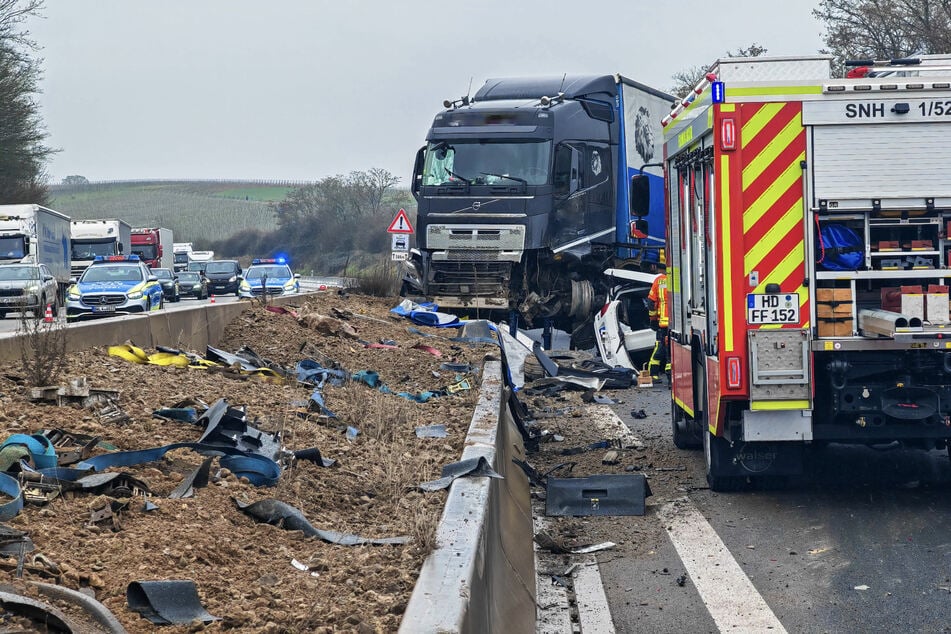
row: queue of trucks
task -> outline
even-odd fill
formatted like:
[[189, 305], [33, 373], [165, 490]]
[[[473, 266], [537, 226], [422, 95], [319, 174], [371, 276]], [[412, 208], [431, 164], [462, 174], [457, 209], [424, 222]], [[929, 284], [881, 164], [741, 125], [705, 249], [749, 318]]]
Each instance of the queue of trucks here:
[[[191, 261], [192, 243], [173, 243], [173, 231], [167, 228], [151, 227], [133, 228], [125, 221], [117, 219], [71, 220], [68, 216], [43, 206], [32, 204], [0, 205], [0, 264], [24, 264], [43, 265], [55, 280], [57, 289], [54, 306], [63, 306], [66, 290], [98, 256], [137, 255], [150, 269], [161, 268], [178, 271], [186, 269]], [[12, 294], [25, 292], [11, 280], [7, 283], [0, 282], [0, 297], [11, 294], [10, 303], [17, 300]], [[214, 252], [193, 252], [202, 260], [212, 259]], [[179, 251], [184, 254], [184, 263], [177, 262]], [[0, 310], [7, 306], [4, 300], [0, 300]]]

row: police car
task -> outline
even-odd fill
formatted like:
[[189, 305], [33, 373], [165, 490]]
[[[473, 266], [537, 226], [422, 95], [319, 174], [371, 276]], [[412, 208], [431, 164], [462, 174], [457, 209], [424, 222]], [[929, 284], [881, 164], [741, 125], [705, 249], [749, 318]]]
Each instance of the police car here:
[[246, 271], [239, 287], [239, 297], [261, 297], [266, 292], [268, 296], [273, 296], [298, 293], [300, 291], [299, 274], [293, 274], [283, 257], [276, 259], [254, 259], [251, 266]]
[[100, 317], [150, 312], [163, 307], [163, 290], [156, 277], [137, 255], [121, 256], [97, 256], [85, 270], [79, 280], [71, 280], [72, 284], [67, 291], [66, 312], [67, 320], [76, 320], [83, 317]]

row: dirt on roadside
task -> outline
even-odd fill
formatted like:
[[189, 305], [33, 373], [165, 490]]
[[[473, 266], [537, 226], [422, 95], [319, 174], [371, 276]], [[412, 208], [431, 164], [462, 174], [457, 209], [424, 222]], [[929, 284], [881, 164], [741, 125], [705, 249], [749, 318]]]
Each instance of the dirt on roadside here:
[[[43, 506], [28, 505], [8, 526], [27, 532], [36, 548], [27, 555], [23, 580], [15, 578], [16, 558], [0, 559], [3, 582], [31, 595], [26, 579], [53, 582], [91, 593], [109, 608], [129, 632], [151, 632], [160, 629], [128, 608], [125, 592], [132, 581], [192, 580], [205, 609], [220, 621], [160, 627], [162, 632], [213, 631], [260, 632], [395, 632], [424, 559], [433, 547], [434, 531], [445, 500], [445, 492], [422, 493], [414, 485], [440, 477], [441, 466], [459, 460], [476, 401], [483, 357], [499, 351], [495, 346], [450, 341], [457, 331], [417, 326], [431, 337], [409, 332], [412, 322], [388, 312], [399, 300], [332, 292], [300, 300], [298, 317], [251, 305], [231, 324], [217, 347], [231, 353], [246, 345], [266, 359], [290, 368], [306, 357], [353, 374], [361, 370], [375, 371], [393, 394], [356, 382], [322, 388], [325, 404], [335, 418], [307, 406], [313, 389], [290, 380], [278, 384], [220, 368], [198, 369], [132, 363], [98, 348], [70, 355], [60, 384], [84, 376], [92, 388], [119, 390], [118, 407], [127, 419], [104, 417], [99, 406], [33, 402], [17, 368], [6, 368], [0, 377], [0, 441], [12, 434], [54, 429], [100, 438], [96, 452], [136, 450], [198, 440], [203, 430], [195, 425], [152, 417], [154, 411], [188, 401], [211, 404], [224, 397], [231, 406], [245, 406], [249, 424], [267, 433], [279, 432], [287, 450], [318, 448], [323, 457], [337, 461], [330, 468], [300, 459], [284, 470], [274, 487], [257, 487], [212, 464], [210, 483], [185, 499], [169, 499], [169, 495], [204, 459], [189, 449], [176, 449], [158, 461], [120, 469], [147, 484], [155, 510], [145, 511], [143, 496], [133, 496], [113, 520], [92, 521], [91, 512], [104, 506], [99, 496], [66, 491]], [[308, 537], [303, 532], [257, 522], [235, 505], [273, 498], [299, 509], [314, 527], [372, 538], [408, 537], [407, 544], [343, 546]], [[444, 390], [466, 379], [469, 386], [419, 403], [396, 394]], [[445, 438], [417, 438], [415, 427], [445, 424]], [[446, 363], [470, 364], [475, 370], [469, 374], [442, 366]]]

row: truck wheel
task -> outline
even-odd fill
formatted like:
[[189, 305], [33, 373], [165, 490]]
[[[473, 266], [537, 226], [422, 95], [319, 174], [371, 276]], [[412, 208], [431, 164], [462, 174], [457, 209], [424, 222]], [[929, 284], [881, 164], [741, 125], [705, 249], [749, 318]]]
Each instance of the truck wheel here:
[[706, 479], [711, 490], [719, 492], [728, 492], [741, 490], [745, 484], [745, 478], [732, 475], [722, 475], [728, 471], [733, 452], [728, 443], [725, 439], [713, 435], [708, 428], [703, 431], [703, 443], [706, 466]]
[[672, 400], [671, 403], [671, 412], [672, 432], [673, 442], [678, 449], [699, 449], [703, 447], [703, 440], [698, 429], [699, 425], [693, 420], [688, 418], [683, 410]]

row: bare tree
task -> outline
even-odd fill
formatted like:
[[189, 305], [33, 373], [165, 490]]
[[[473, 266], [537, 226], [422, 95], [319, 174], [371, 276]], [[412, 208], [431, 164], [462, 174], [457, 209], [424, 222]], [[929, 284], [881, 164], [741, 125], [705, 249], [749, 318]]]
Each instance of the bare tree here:
[[[709, 70], [710, 65], [702, 65], [688, 68], [677, 73], [671, 76], [675, 83], [668, 91], [674, 94], [678, 99], [682, 99], [689, 94]], [[757, 57], [763, 55], [767, 52], [766, 48], [756, 43], [750, 45], [725, 54], [726, 57]]]
[[48, 194], [44, 166], [53, 150], [44, 144], [47, 136], [35, 97], [39, 90], [39, 82], [41, 75], [40, 62], [30, 55], [37, 47], [23, 27], [25, 20], [31, 16], [36, 16], [43, 6], [42, 0], [0, 0], [0, 104], [4, 104], [0, 111], [0, 199], [5, 203], [46, 203]]
[[951, 52], [951, 3], [947, 0], [822, 0], [812, 14], [825, 26], [823, 38], [826, 46], [824, 52], [834, 55], [837, 68], [841, 68], [843, 62], [852, 59], [892, 59], [922, 54]]

